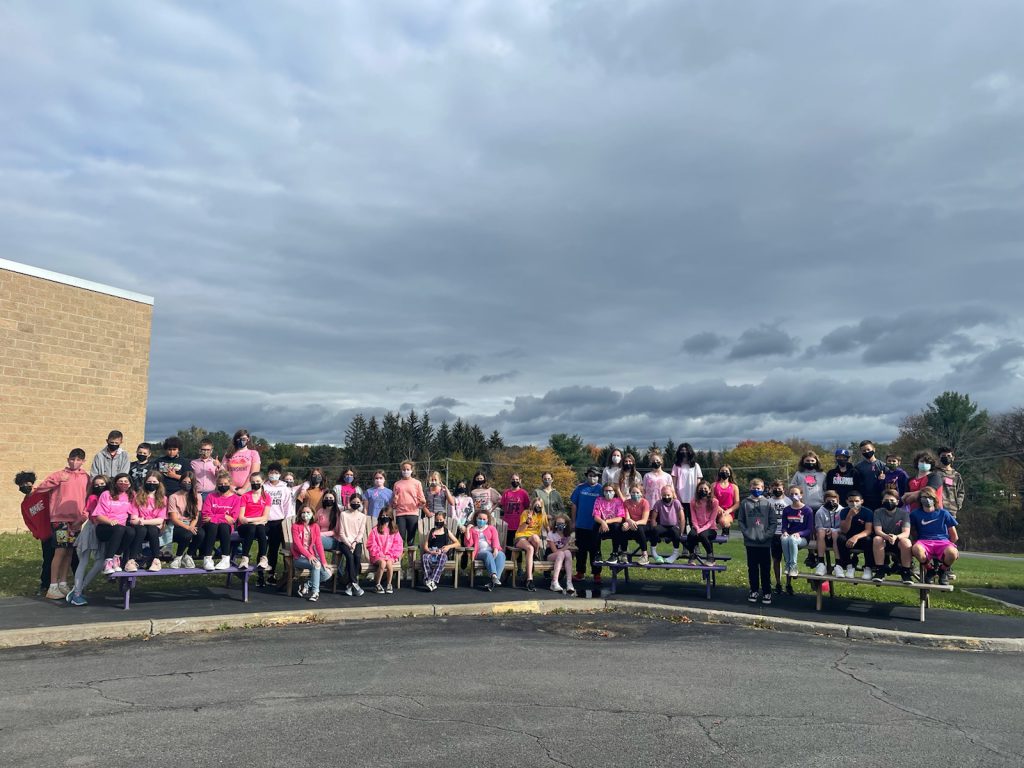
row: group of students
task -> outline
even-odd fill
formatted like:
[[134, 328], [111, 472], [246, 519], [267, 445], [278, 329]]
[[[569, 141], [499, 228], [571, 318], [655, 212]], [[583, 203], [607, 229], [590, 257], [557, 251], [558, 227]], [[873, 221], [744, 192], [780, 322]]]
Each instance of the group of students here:
[[[218, 460], [209, 441], [202, 442], [199, 459], [185, 460], [177, 437], [164, 441], [164, 457], [152, 460], [152, 445], [139, 444], [135, 462], [128, 462], [121, 433], [114, 430], [86, 473], [82, 448], [70, 451], [67, 466], [36, 485], [32, 472], [20, 472], [15, 480], [26, 497], [21, 509], [28, 526], [42, 543], [44, 597], [85, 606], [85, 588], [100, 573], [162, 569], [161, 550], [173, 547], [170, 568], [248, 569], [254, 542], [259, 584], [276, 583], [280, 548], [289, 541], [295, 566], [311, 573], [298, 592], [309, 601], [318, 600], [321, 582], [336, 577], [347, 595], [362, 596], [359, 578], [364, 557], [370, 562], [374, 592], [389, 594], [408, 547], [418, 547], [427, 590], [433, 590], [456, 549], [480, 564], [490, 576], [485, 589], [498, 587], [509, 553], [522, 554], [526, 590], [534, 591], [534, 561], [552, 562], [551, 590], [573, 595], [589, 564], [594, 585], [601, 585], [602, 543], [610, 539], [613, 559], [627, 562], [632, 541], [640, 564], [673, 563], [685, 552], [690, 561], [713, 555], [716, 540], [738, 525], [746, 548], [751, 601], [771, 604], [771, 567], [780, 593], [783, 559], [787, 578], [798, 574], [798, 550], [808, 547], [815, 572], [825, 576], [827, 552], [835, 557], [834, 575], [852, 577], [858, 553], [865, 557], [863, 578], [881, 581], [891, 572], [909, 581], [912, 557], [922, 564], [922, 579], [948, 583], [949, 569], [957, 557], [955, 511], [963, 504], [963, 485], [949, 449], [939, 449], [941, 469], [928, 451], [918, 454], [914, 479], [901, 469], [898, 455], [877, 461], [870, 441], [861, 442], [862, 462], [852, 466], [847, 449], [835, 451], [836, 467], [824, 473], [816, 453], [806, 452], [789, 484], [752, 479], [744, 499], [728, 464], [719, 468], [716, 481], [705, 480], [689, 443], [680, 445], [669, 473], [659, 453], [647, 456], [653, 469], [641, 475], [634, 455], [612, 450], [606, 467], [590, 467], [567, 501], [555, 490], [551, 473], [543, 473], [540, 487], [528, 493], [515, 473], [504, 492], [491, 487], [483, 472], [449, 490], [437, 472], [428, 473], [426, 486], [416, 477], [413, 462], [404, 462], [392, 487], [379, 469], [364, 491], [353, 467], [342, 471], [332, 486], [321, 468], [311, 468], [302, 482], [277, 462], [263, 469], [246, 430], [236, 432], [231, 450]], [[657, 550], [664, 541], [673, 547], [666, 557]]]

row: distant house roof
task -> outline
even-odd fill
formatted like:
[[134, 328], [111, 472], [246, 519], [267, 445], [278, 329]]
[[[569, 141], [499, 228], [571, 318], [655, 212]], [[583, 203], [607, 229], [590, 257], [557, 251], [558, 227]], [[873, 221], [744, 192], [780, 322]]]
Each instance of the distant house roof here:
[[71, 276], [15, 262], [0, 258], [0, 269], [6, 270], [51, 281], [95, 292], [117, 297], [144, 304], [153, 305], [155, 301], [153, 297]]

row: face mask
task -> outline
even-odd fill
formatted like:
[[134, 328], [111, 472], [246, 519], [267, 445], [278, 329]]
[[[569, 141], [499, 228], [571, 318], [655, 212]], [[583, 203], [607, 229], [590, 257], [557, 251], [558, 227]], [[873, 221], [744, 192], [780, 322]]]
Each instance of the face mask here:
[[290, 478], [285, 481], [286, 486], [290, 488], [294, 486], [294, 478]]
[[940, 459], [940, 463], [944, 466], [949, 466], [953, 463], [951, 457], [947, 456], [941, 456]]
[[98, 496], [103, 493], [106, 489], [106, 485], [95, 485], [92, 489], [93, 494]]
[[434, 480], [431, 480], [429, 484], [431, 488], [439, 486], [437, 485], [439, 485], [438, 481]]
[[409, 478], [412, 476], [412, 472], [413, 471], [405, 469], [407, 470], [402, 470], [401, 474], [403, 478]]
[[476, 488], [482, 487], [484, 483], [484, 479], [482, 479], [474, 478], [473, 483], [473, 487]]
[[778, 489], [776, 488], [771, 491], [772, 496], [776, 498], [778, 498], [782, 497], [783, 493], [783, 489]]
[[385, 483], [385, 482], [384, 478], [375, 478], [374, 482], [376, 487], [383, 487]]
[[130, 488], [130, 484], [119, 483], [116, 487], [117, 491], [121, 494], [128, 492]]
[[159, 486], [159, 484], [155, 482], [145, 482], [144, 485], [144, 489], [149, 492], [155, 492]]
[[253, 491], [259, 491], [262, 487], [262, 483], [258, 483], [254, 482], [250, 484]]
[[145, 463], [149, 460], [149, 455], [139, 452], [141, 453], [137, 453], [137, 460], [141, 463]]
[[[640, 501], [641, 497], [641, 494], [635, 492], [630, 494], [630, 497], [632, 501], [636, 502]], [[701, 493], [704, 494], [703, 490]]]
[[271, 473], [267, 476], [270, 482], [275, 483], [280, 480], [280, 473]]
[[803, 465], [805, 469], [812, 470], [816, 469], [817, 465], [817, 461], [806, 461]]
[[458, 487], [457, 485], [456, 491], [457, 495], [465, 495], [467, 492], [467, 487], [463, 485], [459, 485]]
[[383, 527], [390, 523], [391, 518], [386, 516], [378, 516], [378, 525]]
[[189, 491], [193, 488], [193, 484], [190, 482], [183, 482], [180, 484], [180, 488], [185, 491]]
[[890, 500], [883, 501], [883, 506], [887, 509], [892, 510], [896, 508], [897, 504], [894, 500]]
[[606, 499], [613, 499], [615, 495], [613, 491], [607, 491], [603, 494]]
[[352, 483], [354, 479], [354, 475], [345, 475], [342, 480], [346, 483]]
[[794, 502], [797, 502], [802, 501], [802, 495], [800, 494], [793, 494], [791, 497]]
[[632, 471], [634, 469], [635, 465], [632, 463], [628, 463], [624, 464], [624, 469], [628, 471]]
[[930, 511], [934, 509], [935, 505], [933, 501], [929, 499], [925, 499], [921, 501], [921, 505], [922, 509], [926, 511]]
[[554, 527], [556, 531], [563, 532], [566, 530], [566, 525], [563, 523], [557, 523]]
[[663, 462], [660, 460], [654, 460], [656, 461], [652, 462], [655, 468], [659, 468], [663, 466]]
[[354, 502], [350, 505], [353, 510], [357, 510], [361, 509], [362, 505], [361, 502], [356, 501], [358, 502]]
[[480, 518], [479, 517], [476, 521], [476, 525], [477, 527], [482, 529], [486, 527], [488, 523], [487, 524], [487, 520]]
[[862, 452], [862, 456], [866, 459], [870, 460], [874, 457], [875, 453], [875, 452], [870, 450], [866, 450]]
[[848, 459], [845, 457], [838, 457], [836, 460], [838, 466], [841, 467], [845, 467], [848, 463]]
[[107, 449], [110, 454], [116, 453], [119, 448], [119, 444], [109, 443], [107, 445]]
[[927, 472], [931, 470], [931, 464], [926, 462], [919, 462], [918, 467], [919, 471], [923, 472]]
[[838, 503], [833, 500], [829, 500], [824, 503], [824, 506], [828, 509], [833, 511], [838, 508]]
[[517, 488], [521, 485], [521, 481], [519, 480], [512, 480], [511, 483], [512, 487]]
[[217, 484], [217, 490], [222, 494], [227, 493], [230, 489], [230, 485], [224, 484]]
[[897, 462], [887, 462], [887, 467], [891, 470], [893, 470], [899, 466]]
[[335, 503], [335, 499], [334, 498], [329, 496], [324, 496], [323, 501], [325, 506], [331, 506]]
[[707, 490], [702, 488], [697, 491], [697, 497], [700, 498], [705, 498], [709, 495]]
[[241, 449], [245, 447], [247, 443], [247, 439], [243, 438], [240, 438], [236, 440], [235, 439], [234, 444], [237, 449]]
[[731, 475], [728, 471], [721, 471], [723, 472], [719, 472], [718, 477], [723, 480], [729, 479]]
[[596, 485], [599, 479], [596, 475], [592, 475], [587, 477], [588, 483], [591, 485]]
[[621, 457], [612, 455], [611, 460], [612, 465], [618, 465], [621, 461]]
[[669, 496], [663, 496], [661, 501], [665, 504], [667, 504], [671, 503], [673, 497]]
[[312, 513], [307, 511], [307, 512], [302, 513], [302, 520], [307, 523], [308, 523], [313, 519], [313, 515]]
[[542, 512], [542, 507], [538, 506], [536, 506], [532, 509], [535, 514], [541, 514]]
[[322, 476], [315, 475], [310, 478], [310, 484], [315, 487], [320, 485], [322, 481]]
[[763, 494], [763, 489], [753, 489], [752, 488], [751, 493], [754, 497], [761, 497]]
[[543, 481], [543, 485], [546, 487], [552, 486], [553, 482], [551, 478], [546, 478]]

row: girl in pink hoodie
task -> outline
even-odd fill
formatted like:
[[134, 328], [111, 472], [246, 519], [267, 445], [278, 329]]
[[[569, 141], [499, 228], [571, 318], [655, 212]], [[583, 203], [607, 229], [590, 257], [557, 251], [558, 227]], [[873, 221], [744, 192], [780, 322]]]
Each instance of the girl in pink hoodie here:
[[[204, 535], [202, 552], [203, 556], [203, 568], [208, 571], [229, 569], [231, 565], [230, 558], [230, 541], [233, 528], [239, 517], [241, 506], [241, 497], [232, 490], [230, 475], [225, 470], [217, 475], [215, 491], [206, 497], [201, 512]], [[220, 543], [221, 556], [215, 565], [212, 555], [216, 542]]]
[[142, 486], [133, 496], [130, 516], [130, 520], [135, 529], [135, 535], [129, 551], [129, 559], [125, 566], [125, 571], [132, 572], [137, 570], [143, 544], [148, 542], [151, 558], [148, 570], [155, 572], [161, 570], [159, 536], [167, 517], [167, 507], [161, 472], [152, 469], [145, 477]]
[[239, 493], [250, 490], [250, 479], [252, 474], [260, 471], [261, 467], [260, 455], [257, 451], [249, 447], [251, 440], [248, 430], [240, 429], [234, 435], [232, 441], [232, 447], [225, 455], [222, 462], [222, 466], [229, 474], [232, 487]]
[[[377, 523], [371, 531], [367, 541], [367, 549], [371, 563], [376, 569], [375, 592], [392, 594], [394, 590], [392, 584], [393, 573], [400, 563], [404, 548], [404, 537], [399, 533], [390, 510], [384, 509], [378, 517]], [[382, 586], [382, 579], [386, 573], [387, 579], [386, 587]]]
[[109, 574], [122, 570], [120, 564], [120, 556], [134, 537], [134, 528], [129, 525], [132, 497], [130, 476], [126, 473], [121, 473], [113, 478], [107, 490], [101, 494], [90, 517], [96, 526], [97, 540], [103, 544], [104, 574]]

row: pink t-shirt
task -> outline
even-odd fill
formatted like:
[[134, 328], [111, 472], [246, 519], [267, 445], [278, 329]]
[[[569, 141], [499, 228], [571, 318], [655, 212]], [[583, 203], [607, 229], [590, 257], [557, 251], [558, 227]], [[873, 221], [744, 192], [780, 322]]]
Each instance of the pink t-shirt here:
[[120, 494], [115, 500], [108, 491], [104, 491], [100, 496], [92, 515], [94, 521], [97, 516], [101, 516], [113, 521], [117, 524], [124, 525], [127, 521], [132, 509], [132, 497], [130, 492]]
[[226, 458], [222, 463], [225, 470], [230, 474], [232, 486], [236, 488], [248, 487], [250, 474], [260, 470], [260, 455], [255, 449], [243, 448], [235, 452], [230, 458]]
[[167, 518], [167, 513], [166, 500], [162, 507], [156, 508], [155, 501], [152, 497], [147, 497], [145, 504], [141, 507], [135, 502], [134, 497], [131, 503], [131, 515], [145, 520], [159, 519], [163, 520]]
[[233, 493], [226, 495], [221, 495], [216, 492], [207, 496], [202, 509], [202, 518], [204, 522], [218, 523], [231, 522], [228, 517], [236, 521], [241, 505], [241, 496]]
[[426, 504], [422, 483], [414, 478], [402, 478], [395, 483], [393, 489], [393, 505], [395, 509], [396, 516], [417, 514], [421, 506]]
[[256, 499], [253, 491], [249, 491], [241, 495], [241, 507], [244, 508], [244, 512], [248, 518], [258, 518], [263, 516], [266, 509], [271, 505], [271, 499], [268, 493], [263, 492], [258, 500]]
[[722, 509], [730, 509], [737, 501], [737, 489], [730, 483], [723, 487], [716, 481], [712, 486], [713, 495]]
[[508, 526], [508, 530], [515, 530], [519, 527], [522, 514], [531, 501], [528, 492], [521, 488], [515, 489], [510, 488], [504, 491], [499, 502], [502, 508], [503, 514], [503, 519]]
[[661, 493], [663, 486], [672, 486], [672, 478], [670, 474], [665, 472], [652, 472], [645, 474], [643, 482], [643, 487], [644, 497], [652, 508], [661, 498]]
[[620, 498], [607, 499], [602, 496], [595, 501], [593, 512], [593, 516], [595, 520], [605, 520], [626, 517], [625, 506]]

